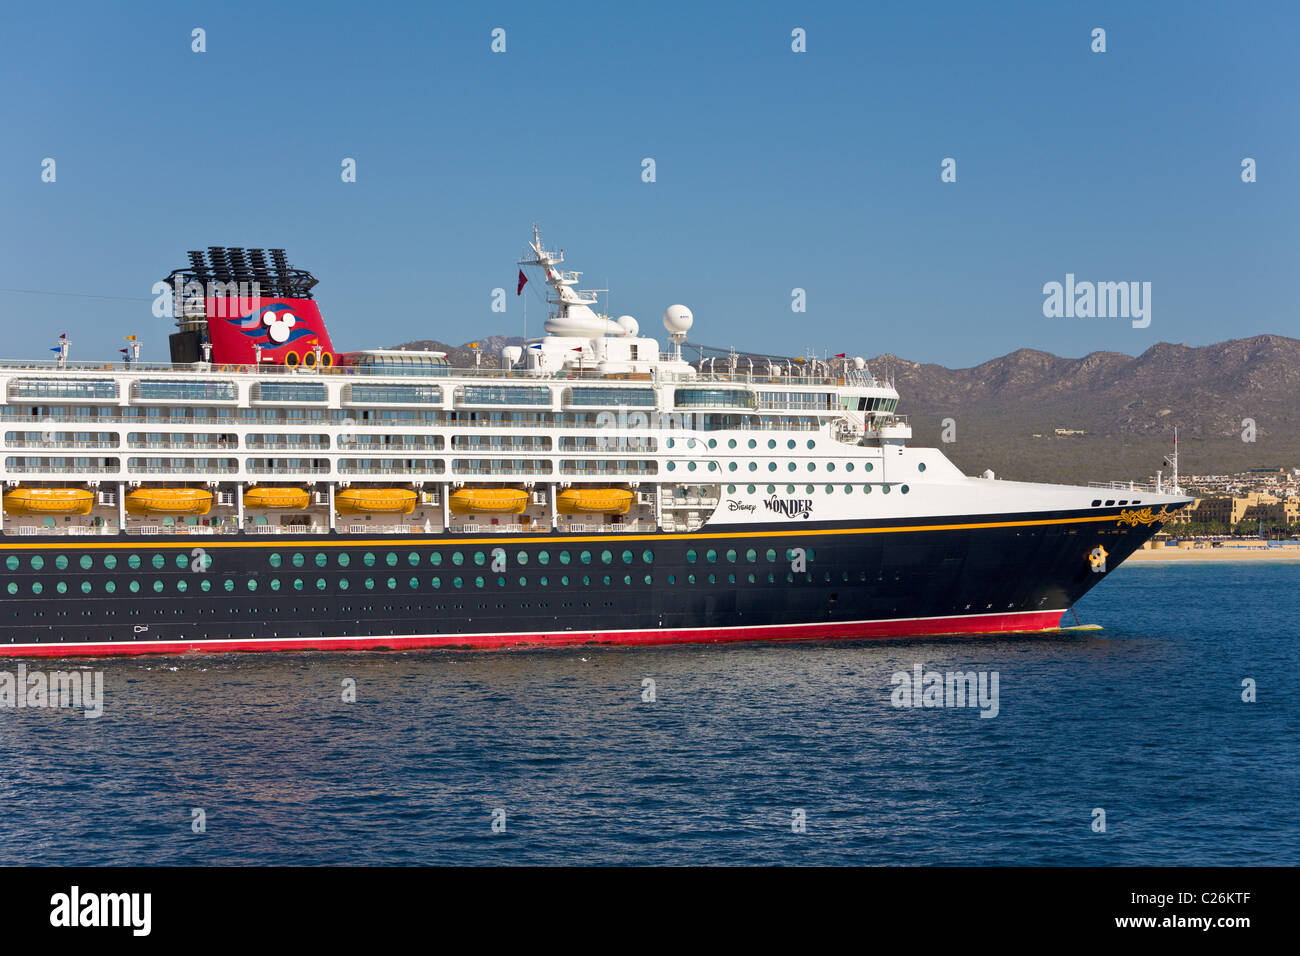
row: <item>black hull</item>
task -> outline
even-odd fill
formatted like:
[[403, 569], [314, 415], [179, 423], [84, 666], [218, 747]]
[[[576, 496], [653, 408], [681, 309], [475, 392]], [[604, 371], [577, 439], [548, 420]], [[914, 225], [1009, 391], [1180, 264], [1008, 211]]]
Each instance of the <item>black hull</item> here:
[[[1154, 533], [1160, 525], [1122, 522], [1118, 509], [939, 518], [911, 522], [793, 523], [772, 527], [716, 526], [690, 534], [508, 535], [102, 536], [46, 538], [0, 535], [0, 652], [14, 656], [142, 653], [195, 650], [392, 648], [426, 646], [477, 647], [595, 642], [626, 643], [813, 637], [870, 637], [1051, 629], [1065, 611]], [[1099, 545], [1107, 553], [1104, 572], [1089, 557]]]

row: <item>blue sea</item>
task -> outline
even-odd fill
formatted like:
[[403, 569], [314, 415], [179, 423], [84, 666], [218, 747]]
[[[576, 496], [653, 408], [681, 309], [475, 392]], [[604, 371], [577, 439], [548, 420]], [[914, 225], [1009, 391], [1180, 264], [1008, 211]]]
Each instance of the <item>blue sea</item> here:
[[[1106, 629], [1044, 638], [465, 652], [206, 656], [30, 664], [31, 668], [90, 667], [104, 671], [104, 716], [87, 720], [80, 711], [0, 709], [0, 862], [8, 864], [1300, 864], [1299, 565], [1123, 565], [1078, 606], [1079, 619]], [[893, 674], [923, 670], [998, 673], [998, 714], [986, 719], [972, 707], [896, 708]], [[1247, 679], [1256, 684], [1256, 702], [1242, 701]]]

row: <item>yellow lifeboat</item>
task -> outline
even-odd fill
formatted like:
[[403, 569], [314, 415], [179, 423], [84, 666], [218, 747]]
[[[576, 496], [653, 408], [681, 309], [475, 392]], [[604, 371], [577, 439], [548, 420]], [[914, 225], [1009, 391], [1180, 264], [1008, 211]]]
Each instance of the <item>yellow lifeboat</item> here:
[[141, 487], [130, 492], [124, 497], [127, 513], [139, 515], [158, 514], [182, 514], [205, 515], [211, 508], [213, 496], [210, 491], [196, 488], [147, 488]]
[[528, 492], [519, 489], [505, 488], [461, 488], [451, 493], [448, 506], [453, 514], [520, 514], [526, 509], [528, 501]]
[[294, 487], [257, 486], [244, 491], [243, 502], [245, 507], [251, 509], [301, 510], [309, 506], [310, 500], [309, 494], [305, 489]]
[[88, 490], [75, 488], [53, 488], [37, 487], [27, 488], [19, 486], [3, 496], [3, 510], [14, 515], [86, 515], [92, 510], [94, 503], [94, 493]]
[[393, 513], [409, 514], [414, 511], [417, 498], [416, 491], [402, 488], [346, 488], [335, 495], [335, 509], [341, 514]]
[[619, 488], [569, 488], [559, 492], [556, 498], [557, 511], [561, 514], [603, 513], [608, 514], [627, 514], [633, 501], [633, 494], [630, 490]]

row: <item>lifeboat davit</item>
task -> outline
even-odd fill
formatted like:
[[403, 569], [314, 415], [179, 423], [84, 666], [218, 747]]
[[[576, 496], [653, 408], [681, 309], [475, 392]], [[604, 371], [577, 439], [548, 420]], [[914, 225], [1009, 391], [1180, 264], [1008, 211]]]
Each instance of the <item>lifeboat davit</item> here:
[[245, 508], [258, 509], [299, 510], [307, 508], [311, 500], [309, 494], [305, 489], [294, 487], [282, 487], [258, 486], [244, 491], [243, 501]]
[[630, 509], [633, 499], [633, 494], [630, 490], [619, 488], [569, 488], [559, 492], [556, 498], [557, 511], [561, 514], [601, 513], [606, 514], [626, 514]]
[[456, 514], [520, 514], [526, 509], [528, 501], [528, 492], [519, 489], [503, 488], [461, 488], [451, 493], [449, 500], [449, 509]]
[[6, 512], [16, 515], [86, 515], [92, 510], [95, 498], [94, 493], [88, 490], [75, 488], [27, 488], [19, 486], [3, 496], [3, 507]]
[[346, 488], [335, 495], [335, 508], [341, 514], [395, 513], [409, 514], [414, 511], [417, 498], [416, 492], [410, 489], [398, 488]]
[[126, 512], [137, 515], [158, 514], [183, 514], [206, 515], [211, 508], [213, 497], [212, 492], [204, 489], [192, 488], [138, 488], [125, 495]]

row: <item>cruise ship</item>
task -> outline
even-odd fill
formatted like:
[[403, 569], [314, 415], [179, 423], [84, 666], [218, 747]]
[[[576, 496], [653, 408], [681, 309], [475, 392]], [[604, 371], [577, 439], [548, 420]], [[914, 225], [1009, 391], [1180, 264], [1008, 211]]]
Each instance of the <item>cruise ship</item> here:
[[453, 367], [443, 352], [384, 349], [337, 351], [324, 324], [310, 272], [290, 265], [283, 249], [208, 247], [167, 277], [170, 363], [142, 363], [134, 340], [122, 361], [74, 363], [65, 338], [52, 362], [0, 362], [3, 510], [0, 516], [0, 655], [65, 656], [270, 650], [299, 651], [880, 638], [1054, 632], [1073, 604], [1189, 502], [1176, 485], [1053, 486], [965, 475], [936, 448], [913, 447], [896, 389], [850, 355], [790, 361], [727, 357], [688, 361], [682, 346], [695, 321], [688, 307], [671, 304], [663, 314], [663, 340], [644, 334], [631, 316], [610, 317], [535, 230], [519, 265], [519, 293], [531, 278], [549, 302], [544, 336], [500, 351], [498, 367]]

